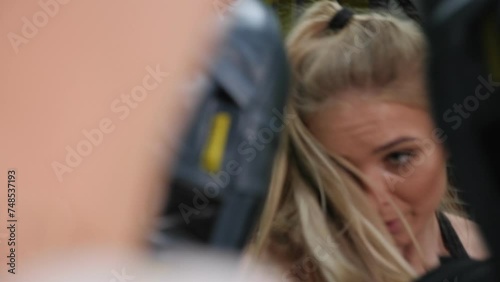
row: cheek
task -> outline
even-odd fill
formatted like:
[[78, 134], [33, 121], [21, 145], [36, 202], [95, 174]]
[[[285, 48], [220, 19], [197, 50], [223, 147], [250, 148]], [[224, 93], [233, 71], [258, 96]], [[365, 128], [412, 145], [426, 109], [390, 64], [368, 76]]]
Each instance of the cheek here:
[[419, 214], [429, 214], [434, 212], [439, 206], [447, 187], [447, 177], [445, 165], [442, 155], [432, 155], [424, 157], [423, 161], [417, 163], [409, 166], [401, 170], [401, 175], [403, 180], [395, 191], [395, 196], [402, 201], [411, 207], [412, 212]]

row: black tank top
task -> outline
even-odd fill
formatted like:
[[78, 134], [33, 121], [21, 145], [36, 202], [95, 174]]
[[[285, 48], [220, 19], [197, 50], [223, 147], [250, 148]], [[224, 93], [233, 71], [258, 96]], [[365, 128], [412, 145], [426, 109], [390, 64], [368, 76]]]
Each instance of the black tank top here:
[[451, 223], [444, 213], [438, 211], [437, 216], [442, 238], [445, 247], [451, 256], [447, 257], [439, 257], [442, 264], [446, 263], [452, 260], [462, 258], [470, 258], [466, 251]]

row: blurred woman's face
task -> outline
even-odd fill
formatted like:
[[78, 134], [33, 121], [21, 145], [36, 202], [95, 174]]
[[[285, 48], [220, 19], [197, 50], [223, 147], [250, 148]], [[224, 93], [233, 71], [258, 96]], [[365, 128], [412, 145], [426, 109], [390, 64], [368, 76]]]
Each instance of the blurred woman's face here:
[[356, 166], [367, 178], [368, 182], [363, 188], [374, 207], [378, 211], [388, 230], [395, 240], [397, 245], [403, 246], [411, 243], [410, 236], [406, 231], [391, 202], [399, 209], [417, 237], [433, 224], [435, 213], [446, 190], [447, 182], [445, 154], [429, 113], [423, 110], [397, 103], [377, 100], [378, 91], [393, 91], [390, 89], [353, 89], [347, 90], [328, 101], [314, 114], [308, 118], [307, 125], [313, 134], [329, 152], [342, 156]]

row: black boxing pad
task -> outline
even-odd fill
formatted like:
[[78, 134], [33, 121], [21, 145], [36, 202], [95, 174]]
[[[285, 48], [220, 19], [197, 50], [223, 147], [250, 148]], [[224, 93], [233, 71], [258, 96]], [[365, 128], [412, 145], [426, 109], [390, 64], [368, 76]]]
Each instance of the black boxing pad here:
[[456, 186], [463, 191], [462, 196], [470, 206], [474, 216], [474, 220], [479, 224], [493, 257], [490, 262], [456, 261], [439, 268], [432, 274], [418, 281], [453, 281], [458, 274], [466, 275], [456, 281], [499, 281], [497, 271], [500, 267], [497, 257], [500, 251], [500, 168], [497, 161], [500, 157], [499, 139], [500, 122], [500, 0], [425, 0], [423, 4], [425, 17], [424, 26], [430, 42], [431, 51], [429, 71], [429, 78], [434, 118], [441, 136], [452, 156]]
[[203, 87], [203, 99], [183, 140], [170, 190], [168, 206], [161, 220], [160, 232], [156, 232], [154, 241], [162, 247], [171, 247], [196, 244], [236, 250], [240, 250], [246, 243], [260, 214], [268, 190], [275, 153], [278, 147], [279, 137], [286, 121], [283, 112], [288, 90], [288, 66], [278, 20], [272, 10], [257, 0], [242, 0], [228, 6], [224, 18], [228, 25], [226, 34], [206, 75], [207, 81]]

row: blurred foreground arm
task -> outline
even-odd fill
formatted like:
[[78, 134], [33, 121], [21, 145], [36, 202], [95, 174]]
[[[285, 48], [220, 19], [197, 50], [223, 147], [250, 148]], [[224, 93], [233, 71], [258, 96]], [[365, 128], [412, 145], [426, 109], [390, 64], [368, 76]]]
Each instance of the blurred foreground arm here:
[[[217, 13], [211, 0], [184, 1], [125, 1], [121, 0], [95, 1], [44, 0], [15, 2], [5, 1], [0, 2], [1, 33], [0, 50], [0, 126], [2, 137], [0, 143], [0, 178], [3, 184], [0, 193], [0, 281], [8, 281], [29, 270], [29, 264], [73, 250], [92, 249], [101, 251], [132, 252], [140, 249], [156, 206], [150, 202], [159, 199], [175, 148], [175, 142], [188, 116], [189, 102], [177, 90], [190, 71], [197, 67], [194, 60], [196, 54], [207, 48], [210, 35], [206, 30], [207, 22]], [[7, 223], [7, 177], [10, 170], [15, 170], [16, 186], [15, 223], [15, 275], [8, 272], [10, 251], [7, 240], [11, 232], [3, 226]]]

